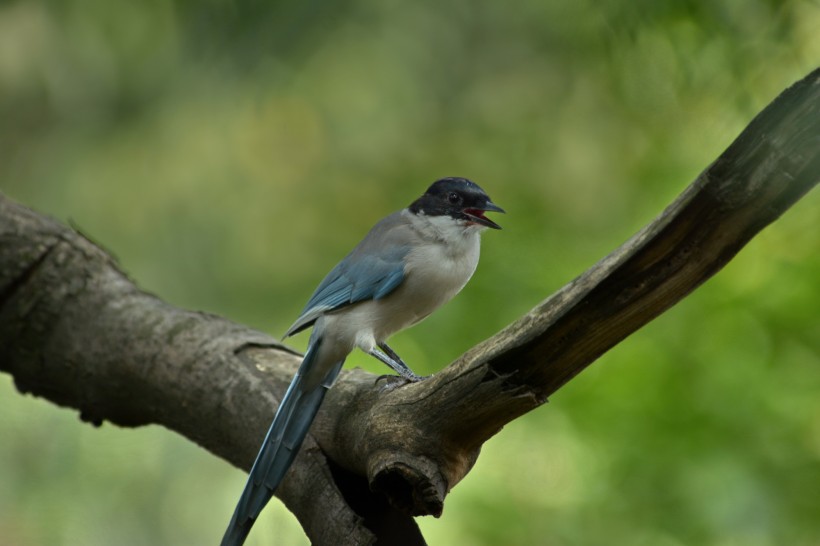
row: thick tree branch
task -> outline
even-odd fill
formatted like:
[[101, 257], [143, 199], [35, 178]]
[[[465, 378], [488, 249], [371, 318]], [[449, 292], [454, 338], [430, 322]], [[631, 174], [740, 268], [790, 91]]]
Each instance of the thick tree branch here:
[[[0, 369], [12, 374], [18, 389], [79, 410], [83, 420], [98, 424], [106, 419], [123, 427], [159, 423], [183, 435], [238, 466], [249, 468], [279, 399], [301, 359], [268, 336], [214, 316], [177, 309], [136, 288], [105, 252], [77, 233], [0, 195]], [[312, 540], [318, 544], [367, 544], [374, 537], [343, 498], [329, 473], [325, 457], [310, 441], [280, 490], [280, 497], [299, 518]], [[261, 352], [266, 356], [258, 366], [245, 355]]]
[[[420, 544], [424, 542], [408, 514], [440, 514], [446, 493], [465, 476], [477, 458], [480, 446], [507, 422], [544, 403], [547, 397], [614, 345], [677, 302], [724, 266], [749, 240], [819, 182], [820, 173], [820, 71], [816, 71], [778, 96], [698, 179], [653, 222], [596, 265], [506, 329], [471, 350], [434, 377], [421, 383], [397, 387], [361, 371], [346, 372], [330, 393], [311, 433], [322, 449], [310, 438], [277, 494], [297, 516], [315, 544]], [[137, 289], [107, 254], [79, 234], [0, 196], [0, 369], [12, 374], [19, 389], [80, 410], [83, 419], [96, 423], [106, 420], [128, 427], [156, 422], [180, 433], [236, 465], [248, 468], [299, 358], [270, 337], [213, 316], [176, 309]]]

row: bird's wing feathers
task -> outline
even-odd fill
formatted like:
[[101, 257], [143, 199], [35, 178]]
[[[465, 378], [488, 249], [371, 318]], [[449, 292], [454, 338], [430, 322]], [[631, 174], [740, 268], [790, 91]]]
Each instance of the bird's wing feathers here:
[[405, 269], [404, 259], [410, 248], [402, 231], [402, 219], [397, 213], [386, 218], [376, 225], [360, 244], [329, 273], [317, 288], [299, 317], [286, 333], [284, 337], [288, 337], [312, 325], [323, 313], [362, 301], [384, 298], [402, 283], [405, 276]]

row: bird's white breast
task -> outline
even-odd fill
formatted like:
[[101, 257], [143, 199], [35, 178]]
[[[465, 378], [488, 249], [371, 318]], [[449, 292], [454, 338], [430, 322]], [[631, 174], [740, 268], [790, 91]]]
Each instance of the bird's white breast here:
[[414, 218], [414, 225], [425, 242], [414, 247], [406, 258], [406, 281], [416, 298], [428, 294], [440, 303], [431, 310], [448, 301], [463, 288], [476, 270], [480, 252], [479, 227], [459, 223], [448, 217], [429, 217], [419, 216]]

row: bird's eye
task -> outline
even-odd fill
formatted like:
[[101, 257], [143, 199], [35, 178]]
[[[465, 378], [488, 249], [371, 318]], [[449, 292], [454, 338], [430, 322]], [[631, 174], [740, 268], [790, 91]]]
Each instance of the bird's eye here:
[[461, 201], [461, 197], [456, 193], [451, 191], [448, 195], [448, 199], [449, 203], [453, 204], [457, 204]]

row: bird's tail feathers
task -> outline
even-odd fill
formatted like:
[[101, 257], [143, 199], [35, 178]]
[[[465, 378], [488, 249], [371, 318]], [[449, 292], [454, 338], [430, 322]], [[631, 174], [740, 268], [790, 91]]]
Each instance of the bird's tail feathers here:
[[335, 363], [318, 386], [305, 390], [303, 378], [314, 365], [321, 345], [321, 336], [311, 336], [310, 346], [297, 373], [282, 400], [251, 470], [249, 477], [220, 546], [242, 546], [254, 522], [281, 482], [292, 463], [316, 415], [326, 393], [337, 377], [344, 361]]

